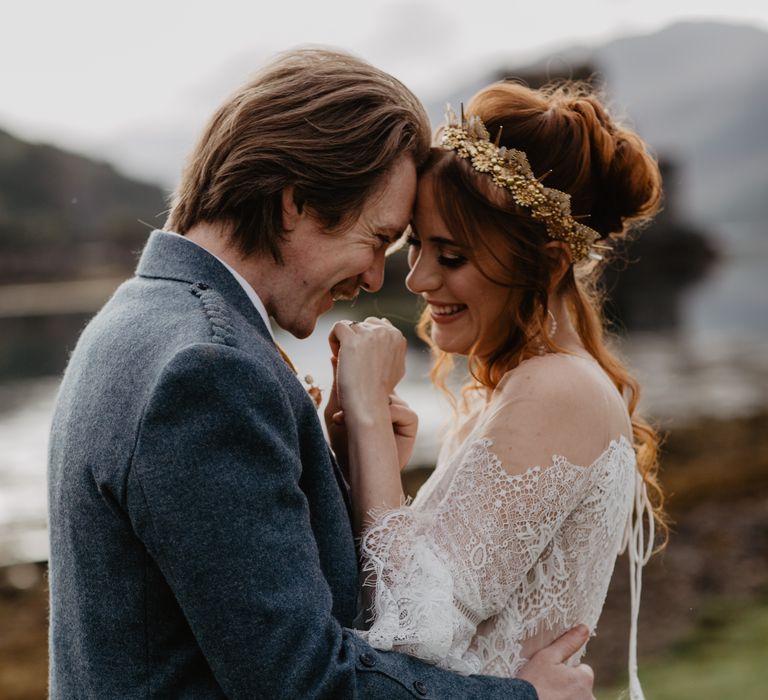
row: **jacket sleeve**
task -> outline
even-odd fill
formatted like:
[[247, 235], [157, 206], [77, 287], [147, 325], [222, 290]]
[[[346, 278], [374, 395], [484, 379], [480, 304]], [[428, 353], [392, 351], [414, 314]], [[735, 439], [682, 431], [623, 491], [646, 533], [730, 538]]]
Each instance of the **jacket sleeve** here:
[[480, 677], [462, 678], [402, 655], [378, 653], [339, 624], [332, 615], [332, 594], [322, 572], [306, 499], [299, 485], [302, 468], [297, 423], [289, 398], [272, 370], [243, 351], [221, 345], [201, 344], [185, 349], [168, 363], [146, 408], [139, 431], [128, 480], [128, 508], [133, 526], [168, 581], [199, 645], [224, 693], [231, 698], [356, 698], [471, 697], [480, 692], [490, 698], [535, 699], [533, 687], [522, 682]]

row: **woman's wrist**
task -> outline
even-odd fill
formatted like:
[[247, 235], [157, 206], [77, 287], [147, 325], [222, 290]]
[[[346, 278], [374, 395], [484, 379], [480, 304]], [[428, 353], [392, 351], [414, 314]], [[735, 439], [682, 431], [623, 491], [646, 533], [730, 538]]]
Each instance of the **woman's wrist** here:
[[378, 428], [386, 429], [387, 433], [391, 430], [391, 426], [388, 395], [382, 395], [375, 399], [367, 401], [351, 400], [344, 402], [344, 410], [345, 422], [350, 439], [359, 431], [369, 432]]
[[345, 424], [347, 429], [349, 481], [352, 491], [354, 531], [359, 535], [370, 522], [369, 512], [399, 507], [403, 499], [396, 441], [391, 422], [388, 396], [374, 404], [363, 407], [349, 407], [345, 404]]

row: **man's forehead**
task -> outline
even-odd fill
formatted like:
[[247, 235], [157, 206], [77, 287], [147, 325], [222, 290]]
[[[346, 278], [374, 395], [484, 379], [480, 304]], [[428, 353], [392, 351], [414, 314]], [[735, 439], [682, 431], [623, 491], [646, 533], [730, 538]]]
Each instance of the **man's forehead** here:
[[389, 224], [393, 227], [406, 226], [410, 217], [417, 190], [416, 170], [412, 164], [405, 162], [403, 166], [393, 170], [384, 187], [380, 187], [377, 191], [370, 195], [368, 202], [368, 208], [373, 218], [381, 219], [378, 223], [385, 225]]

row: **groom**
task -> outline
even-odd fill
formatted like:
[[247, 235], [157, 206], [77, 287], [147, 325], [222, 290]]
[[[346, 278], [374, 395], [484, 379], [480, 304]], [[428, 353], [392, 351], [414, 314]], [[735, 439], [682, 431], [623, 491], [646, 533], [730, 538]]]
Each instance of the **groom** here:
[[376, 652], [349, 630], [356, 613], [358, 572], [344, 481], [325, 442], [315, 406], [271, 336], [268, 317], [297, 337], [307, 337], [335, 299], [381, 288], [386, 247], [407, 227], [416, 187], [416, 168], [426, 157], [430, 139], [428, 119], [416, 98], [394, 78], [350, 56], [318, 50], [286, 53], [231, 98], [214, 116], [192, 155], [175, 196], [165, 232], [152, 233], [133, 278], [123, 285], [83, 332], [63, 379], [52, 427], [49, 470], [51, 627], [50, 632], [50, 695], [55, 698], [537, 698], [591, 698], [591, 671], [562, 665], [586, 640], [579, 628], [535, 656], [521, 675], [530, 681], [458, 676], [401, 654]]

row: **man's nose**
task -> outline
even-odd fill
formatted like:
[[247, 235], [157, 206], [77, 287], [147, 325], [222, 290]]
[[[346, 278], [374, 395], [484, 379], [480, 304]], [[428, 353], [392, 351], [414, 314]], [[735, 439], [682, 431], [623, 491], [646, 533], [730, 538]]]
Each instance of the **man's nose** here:
[[384, 279], [384, 270], [386, 258], [383, 253], [376, 256], [372, 264], [363, 274], [360, 279], [360, 284], [367, 292], [375, 292], [380, 290], [383, 285]]

